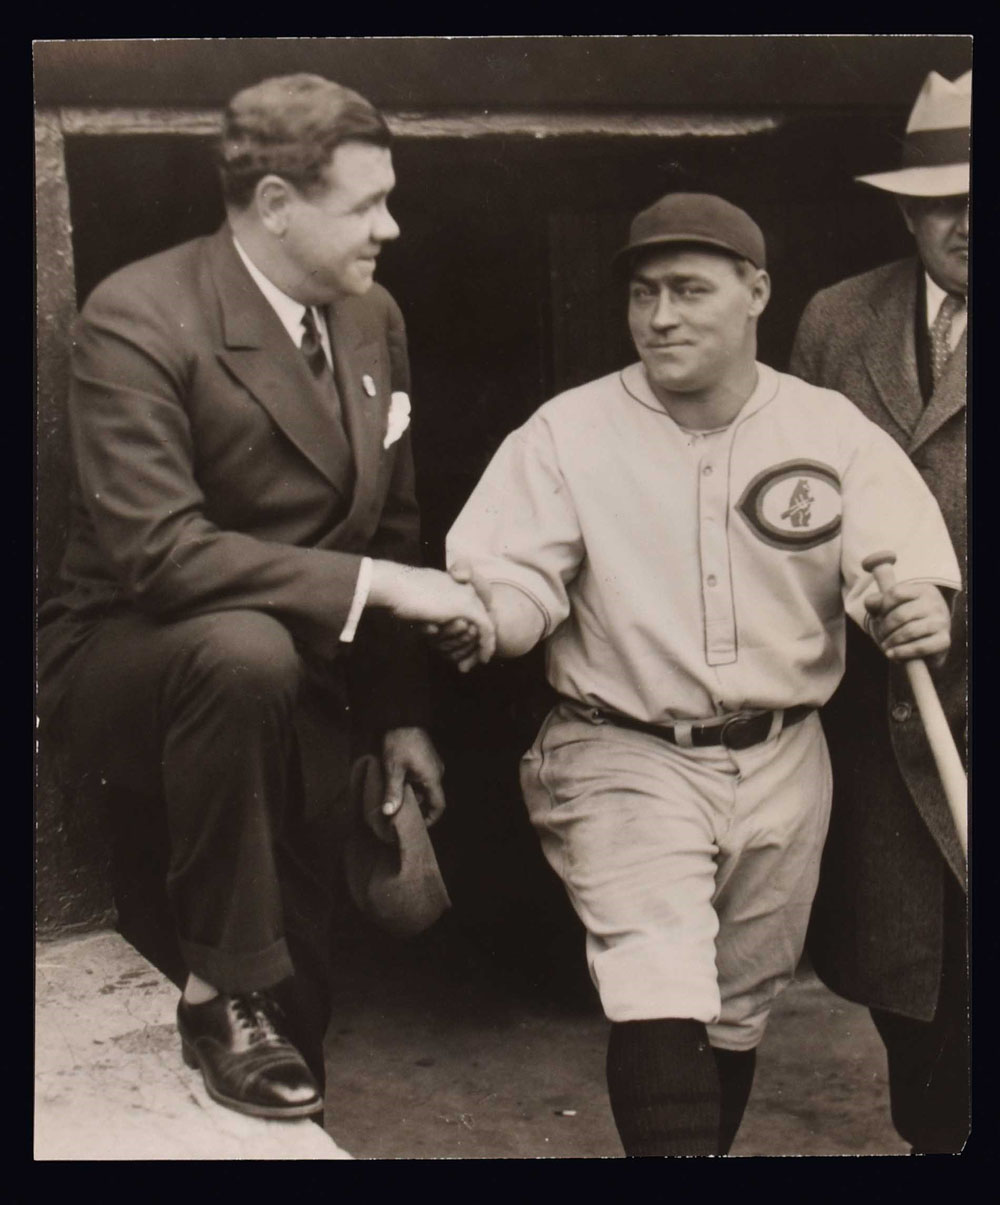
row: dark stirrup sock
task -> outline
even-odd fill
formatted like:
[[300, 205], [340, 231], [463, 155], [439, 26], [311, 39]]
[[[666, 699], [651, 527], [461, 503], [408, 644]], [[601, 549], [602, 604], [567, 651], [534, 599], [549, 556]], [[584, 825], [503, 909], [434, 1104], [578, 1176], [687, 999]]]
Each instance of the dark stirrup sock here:
[[755, 1072], [756, 1050], [735, 1051], [712, 1047], [718, 1069], [721, 1092], [721, 1103], [718, 1154], [723, 1155], [728, 1154], [740, 1125], [749, 1097]]
[[720, 1110], [719, 1076], [703, 1023], [687, 1019], [659, 1019], [612, 1023], [607, 1054], [607, 1079], [612, 1112], [627, 1156], [715, 1155], [718, 1149]]

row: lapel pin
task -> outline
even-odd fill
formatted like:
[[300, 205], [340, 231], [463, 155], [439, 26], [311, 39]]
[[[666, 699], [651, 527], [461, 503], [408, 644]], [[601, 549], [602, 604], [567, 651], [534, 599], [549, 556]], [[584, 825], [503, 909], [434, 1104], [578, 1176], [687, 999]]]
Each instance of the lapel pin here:
[[368, 374], [364, 374], [362, 377], [362, 385], [365, 392], [369, 397], [375, 397], [377, 392], [375, 383], [372, 377]]

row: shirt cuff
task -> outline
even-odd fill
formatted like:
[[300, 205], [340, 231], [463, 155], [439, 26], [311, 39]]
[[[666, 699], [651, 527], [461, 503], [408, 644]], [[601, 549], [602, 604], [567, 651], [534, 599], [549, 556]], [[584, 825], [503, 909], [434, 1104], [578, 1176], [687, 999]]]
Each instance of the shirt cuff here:
[[351, 606], [343, 629], [340, 635], [340, 642], [349, 643], [353, 641], [357, 627], [367, 601], [370, 589], [372, 573], [372, 561], [370, 557], [363, 557], [361, 562]]
[[543, 621], [543, 630], [539, 639], [546, 639], [554, 629], [555, 625], [549, 612], [534, 592], [522, 583], [505, 578], [499, 577], [497, 578], [487, 578], [491, 585], [504, 585], [516, 590], [529, 600], [535, 606]]

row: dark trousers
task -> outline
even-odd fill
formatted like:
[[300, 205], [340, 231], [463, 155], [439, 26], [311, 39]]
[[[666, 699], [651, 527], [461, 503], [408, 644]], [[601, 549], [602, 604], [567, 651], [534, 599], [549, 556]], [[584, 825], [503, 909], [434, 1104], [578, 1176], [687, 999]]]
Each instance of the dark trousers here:
[[944, 953], [940, 994], [934, 1018], [929, 1023], [875, 1008], [870, 1011], [887, 1051], [892, 1119], [896, 1129], [918, 1153], [953, 1153], [961, 1150], [970, 1131], [970, 1064], [968, 1014], [969, 1000], [965, 901], [958, 887], [949, 881], [945, 891]]
[[[225, 611], [163, 625], [134, 615], [106, 621], [76, 657], [58, 723], [72, 761], [117, 790], [124, 788], [135, 807], [162, 808], [166, 834], [166, 892], [184, 967], [225, 993], [272, 988], [288, 1013], [290, 1033], [316, 1074], [322, 1078], [322, 1041], [330, 1014], [330, 930], [340, 856], [344, 790], [349, 772], [349, 733], [332, 666], [322, 689], [283, 625], [259, 611]], [[303, 785], [299, 735], [302, 710], [312, 714], [312, 732], [321, 731], [329, 782], [323, 800], [308, 806]], [[161, 818], [149, 815], [151, 832]]]

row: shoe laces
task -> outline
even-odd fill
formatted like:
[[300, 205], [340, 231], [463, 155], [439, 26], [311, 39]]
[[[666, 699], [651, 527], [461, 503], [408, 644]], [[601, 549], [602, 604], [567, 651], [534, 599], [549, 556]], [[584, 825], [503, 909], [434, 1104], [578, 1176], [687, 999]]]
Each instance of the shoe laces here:
[[251, 992], [232, 996], [232, 1011], [235, 1018], [242, 1028], [250, 1033], [252, 1042], [284, 1042], [285, 1040], [275, 1025], [274, 1013], [278, 1006], [265, 994], [258, 992]]

